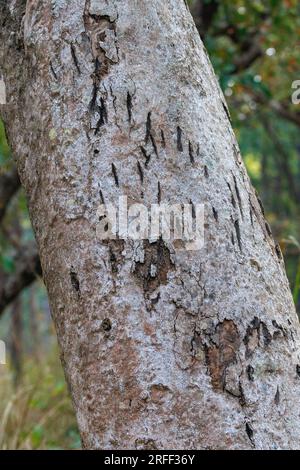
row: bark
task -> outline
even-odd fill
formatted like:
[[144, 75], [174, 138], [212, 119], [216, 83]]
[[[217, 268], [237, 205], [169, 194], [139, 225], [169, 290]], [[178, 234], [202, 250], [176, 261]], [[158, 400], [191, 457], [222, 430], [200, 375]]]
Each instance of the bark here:
[[[58, 0], [54, 1], [27, 1], [26, 14], [22, 16], [23, 2], [9, 1], [1, 9], [0, 65], [6, 84], [8, 103], [2, 110], [21, 179], [26, 192], [61, 350], [62, 361], [71, 390], [83, 443], [86, 448], [207, 449], [278, 449], [297, 448], [300, 439], [299, 412], [300, 383], [299, 326], [279, 248], [274, 241], [258, 200], [248, 179], [230, 123], [228, 111], [208, 58], [184, 1], [180, 0], [105, 0]], [[149, 205], [160, 200], [171, 203], [205, 203], [205, 246], [200, 252], [179, 250], [176, 243], [124, 241], [118, 240], [102, 243], [96, 238], [97, 208], [101, 200], [117, 204], [119, 195], [127, 195], [129, 200]]]

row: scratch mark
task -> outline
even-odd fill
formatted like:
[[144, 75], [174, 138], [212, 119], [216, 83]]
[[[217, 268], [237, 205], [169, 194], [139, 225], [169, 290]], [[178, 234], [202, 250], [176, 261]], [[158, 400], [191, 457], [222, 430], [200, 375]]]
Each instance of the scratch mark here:
[[151, 119], [151, 112], [149, 112], [147, 116], [146, 129], [146, 131], [145, 142], [148, 143], [151, 133], [152, 124]]
[[159, 181], [158, 183], [158, 192], [157, 196], [158, 204], [162, 203], [161, 202], [161, 186]]
[[189, 153], [190, 161], [193, 165], [195, 162], [194, 154], [193, 150], [193, 147], [190, 141], [189, 142]]
[[112, 163], [112, 171], [114, 178], [116, 186], [119, 187], [119, 181], [117, 173], [116, 167], [114, 163]]
[[138, 160], [137, 165], [137, 166], [141, 182], [142, 184], [144, 180], [144, 174], [140, 163]]
[[182, 130], [178, 125], [177, 130], [177, 147], [178, 151], [182, 152], [183, 151], [182, 136]]
[[161, 130], [161, 139], [162, 147], [165, 148], [166, 146], [166, 144], [164, 132], [165, 131]]
[[52, 62], [50, 60], [50, 69], [55, 79], [57, 80], [58, 78], [53, 66]]
[[132, 121], [132, 97], [130, 93], [128, 91], [127, 96], [127, 104], [128, 118], [130, 125]]
[[144, 147], [142, 146], [141, 145], [140, 149], [142, 153], [144, 158], [145, 158], [145, 167], [148, 167], [149, 161], [150, 163], [151, 156], [147, 154], [147, 153]]
[[241, 235], [239, 222], [237, 219], [234, 223], [236, 234], [240, 251], [242, 251]]
[[71, 49], [71, 53], [74, 64], [77, 70], [79, 75], [81, 74], [81, 70], [80, 69], [79, 64], [76, 53], [75, 47], [73, 43], [72, 42], [70, 47]]
[[154, 138], [152, 134], [153, 133], [150, 133], [150, 137], [153, 148], [156, 155], [158, 158], [158, 151], [156, 143]]

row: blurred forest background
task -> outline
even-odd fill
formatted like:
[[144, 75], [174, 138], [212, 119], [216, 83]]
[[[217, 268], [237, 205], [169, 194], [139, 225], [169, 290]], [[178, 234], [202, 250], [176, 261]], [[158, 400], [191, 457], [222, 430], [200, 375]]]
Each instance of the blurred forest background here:
[[[300, 307], [300, 105], [292, 105], [292, 83], [300, 78], [300, 5], [298, 0], [190, 0], [189, 4], [198, 29], [208, 51], [228, 103], [233, 124], [250, 177], [262, 200], [275, 237], [279, 241], [284, 254], [291, 287], [298, 312]], [[0, 119], [0, 337], [7, 344], [7, 365], [0, 365], [0, 449], [73, 449], [80, 448], [80, 440], [72, 407], [59, 361], [59, 354], [44, 287], [40, 277], [40, 268], [32, 231], [26, 207], [26, 201], [13, 165], [3, 126]]]

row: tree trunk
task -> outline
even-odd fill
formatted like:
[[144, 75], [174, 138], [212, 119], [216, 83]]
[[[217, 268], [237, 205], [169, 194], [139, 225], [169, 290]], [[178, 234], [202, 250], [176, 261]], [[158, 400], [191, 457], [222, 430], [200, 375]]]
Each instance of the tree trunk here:
[[[27, 1], [25, 17], [23, 0], [1, 3], [0, 66], [6, 83], [7, 103], [2, 110], [22, 183], [27, 193], [30, 213], [38, 244], [44, 276], [61, 350], [62, 361], [71, 390], [83, 443], [86, 448], [126, 449], [248, 449], [298, 448], [300, 442], [299, 409], [300, 386], [299, 325], [289, 288], [279, 247], [274, 242], [245, 170], [231, 126], [225, 102], [184, 0], [87, 0]], [[148, 207], [156, 202], [205, 204], [205, 245], [201, 251], [182, 250], [173, 242], [156, 241], [110, 240], [102, 242], [96, 237], [97, 209], [101, 202], [118, 204], [118, 197], [126, 195], [131, 202], [141, 202]]]

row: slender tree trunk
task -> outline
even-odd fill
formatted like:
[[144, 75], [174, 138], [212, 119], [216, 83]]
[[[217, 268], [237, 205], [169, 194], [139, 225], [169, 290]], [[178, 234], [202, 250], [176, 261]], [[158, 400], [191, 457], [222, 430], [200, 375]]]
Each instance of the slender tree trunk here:
[[[27, 193], [30, 213], [38, 244], [44, 275], [61, 349], [62, 361], [71, 390], [83, 443], [86, 448], [207, 449], [298, 448], [300, 440], [299, 411], [300, 384], [299, 327], [279, 247], [275, 244], [245, 170], [231, 126], [226, 106], [208, 58], [184, 0], [86, 0], [31, 1], [27, 1], [25, 17], [22, 11], [25, 2], [9, 1], [1, 8], [0, 65], [6, 84], [8, 104], [2, 109], [22, 183]], [[148, 206], [156, 202], [205, 204], [205, 247], [200, 251], [179, 250], [176, 243], [122, 240], [100, 241], [96, 238], [97, 208], [101, 201], [117, 204], [120, 195], [127, 195], [129, 202], [141, 202]]]
[[[10, 349], [11, 359], [13, 371], [13, 381], [16, 388], [19, 385], [22, 377], [23, 355], [23, 308], [22, 310], [23, 304], [21, 295], [18, 295], [12, 304], [11, 309], [11, 317], [10, 340]], [[21, 228], [19, 220], [14, 220], [12, 230], [17, 245], [21, 245]]]
[[35, 361], [39, 362], [40, 352], [40, 338], [38, 325], [39, 315], [39, 311], [36, 300], [37, 292], [36, 286], [32, 286], [29, 291], [29, 318], [30, 340], [30, 351]]

